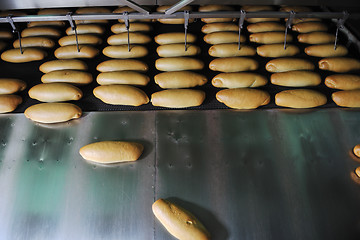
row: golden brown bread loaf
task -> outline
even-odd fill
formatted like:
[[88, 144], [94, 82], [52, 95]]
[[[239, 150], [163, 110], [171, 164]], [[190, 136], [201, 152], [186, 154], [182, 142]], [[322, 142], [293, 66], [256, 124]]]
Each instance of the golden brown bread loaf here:
[[330, 58], [325, 58], [319, 61], [319, 68], [323, 70], [325, 70], [342, 73], [351, 71], [360, 70], [360, 61], [354, 58], [337, 57], [334, 57]]
[[33, 105], [26, 109], [24, 113], [25, 116], [33, 121], [43, 123], [56, 123], [65, 122], [74, 119], [80, 118], [82, 114], [82, 110], [77, 106], [73, 104], [67, 103], [42, 103]]
[[330, 88], [344, 90], [353, 90], [360, 89], [360, 76], [356, 75], [348, 74], [338, 74], [334, 75], [331, 75], [326, 77], [325, 80], [325, 85]]
[[230, 6], [226, 5], [212, 4], [208, 4], [210, 5], [205, 5], [199, 6], [198, 11], [201, 12], [205, 12], [222, 11], [234, 11], [234, 8]]
[[5, 51], [1, 54], [1, 59], [8, 62], [17, 63], [21, 63], [34, 61], [38, 61], [43, 59], [47, 56], [46, 52], [40, 49], [34, 48], [24, 48], [22, 49], [23, 53], [21, 54], [19, 47], [14, 49], [10, 49]]
[[[152, 28], [149, 24], [143, 23], [133, 23], [129, 25], [129, 32], [148, 32], [152, 30]], [[112, 25], [111, 30], [112, 32], [116, 34], [121, 33], [127, 32], [127, 30], [125, 24], [123, 24], [120, 23]]]
[[341, 45], [337, 45], [336, 51], [334, 48], [334, 44], [322, 44], [320, 45], [315, 45], [309, 46], [305, 48], [305, 53], [310, 56], [321, 57], [338, 57], [345, 56], [348, 52], [347, 48], [345, 46]]
[[103, 54], [106, 56], [113, 58], [140, 58], [146, 56], [148, 53], [148, 51], [146, 47], [139, 45], [130, 45], [130, 53], [128, 50], [128, 45], [126, 44], [127, 45], [108, 46], [103, 49]]
[[56, 71], [52, 71], [45, 74], [41, 77], [41, 81], [44, 83], [52, 83], [56, 82], [69, 83], [79, 85], [83, 85], [91, 83], [93, 80], [92, 75], [89, 73], [77, 70], [54, 70]]
[[[285, 34], [282, 32], [261, 32], [259, 33], [252, 33], [249, 37], [250, 42], [254, 42], [263, 44], [267, 44], [284, 43], [285, 38]], [[288, 42], [292, 42], [293, 40], [293, 38], [291, 34], [288, 34], [287, 37], [286, 41]]]
[[201, 30], [204, 34], [207, 34], [215, 32], [238, 32], [239, 29], [237, 25], [233, 23], [208, 23], [203, 26]]
[[40, 15], [65, 15], [71, 11], [70, 9], [60, 8], [48, 8], [44, 9], [40, 9], [37, 14]]
[[34, 86], [30, 89], [28, 93], [31, 99], [32, 98], [38, 100], [42, 102], [57, 102], [66, 101], [77, 100], [81, 99], [83, 95], [82, 91], [78, 88], [72, 85], [65, 83], [42, 83], [44, 84], [39, 84]]
[[238, 109], [255, 109], [261, 106], [267, 105], [270, 101], [270, 95], [266, 92], [261, 90], [245, 88], [235, 88], [231, 89], [226, 89], [219, 91], [216, 95], [216, 99], [220, 102], [231, 108]]
[[[173, 32], [171, 33], [165, 33], [157, 35], [154, 39], [157, 44], [161, 45], [170, 44], [181, 43], [185, 43], [185, 33], [181, 32]], [[187, 43], [193, 43], [197, 40], [196, 35], [195, 35], [191, 33], [187, 33]]]
[[76, 45], [69, 45], [67, 46], [63, 46], [56, 49], [54, 53], [55, 57], [59, 59], [64, 59], [83, 58], [93, 58], [99, 54], [99, 50], [97, 48], [87, 45], [79, 45], [79, 49], [80, 51], [79, 53]]
[[258, 47], [257, 48], [257, 54], [263, 57], [284, 57], [293, 56], [299, 53], [300, 51], [298, 47], [294, 45], [288, 44], [286, 47], [286, 49], [284, 49], [284, 44], [265, 44], [267, 45], [262, 45]]
[[252, 33], [266, 32], [279, 31], [285, 31], [285, 25], [283, 24], [278, 23], [274, 22], [259, 22], [261, 23], [257, 23], [251, 24], [247, 26], [247, 30]]
[[0, 95], [0, 114], [2, 113], [6, 113], [14, 111], [18, 106], [18, 105], [22, 103], [22, 99], [20, 96], [8, 94], [3, 94], [5, 95]]
[[188, 56], [192, 56], [200, 54], [200, 47], [194, 45], [188, 44], [187, 43], [187, 48], [185, 52], [185, 45], [181, 43], [178, 44], [172, 44], [160, 45], [156, 50], [156, 51], [160, 57], [177, 57]]
[[[105, 32], [105, 28], [103, 26], [96, 24], [80, 24], [79, 26], [78, 24], [76, 28], [77, 34], [96, 34], [101, 35]], [[70, 27], [69, 26], [66, 30], [66, 34], [69, 35], [74, 35], [75, 33], [75, 31]]]
[[219, 23], [228, 22], [232, 22], [236, 19], [232, 18], [201, 18], [201, 21], [205, 23]]
[[238, 44], [235, 44], [229, 43], [227, 44], [217, 44], [210, 47], [208, 51], [209, 55], [215, 57], [228, 57], [247, 56], [252, 56], [256, 54], [256, 52], [254, 48], [250, 46], [246, 46], [242, 45], [240, 49], [238, 49]]
[[274, 59], [270, 61], [266, 64], [266, 70], [270, 72], [284, 72], [296, 70], [314, 70], [315, 67], [311, 62], [304, 59], [296, 58], [277, 58], [279, 59]]
[[324, 24], [320, 22], [302, 22], [297, 24], [296, 24], [292, 26], [292, 30], [301, 33], [318, 32], [326, 32], [328, 29], [327, 25]]
[[299, 87], [316, 86], [320, 84], [321, 82], [321, 76], [317, 73], [310, 71], [302, 71], [301, 70], [297, 71], [279, 72], [271, 75], [271, 83], [275, 85], [291, 87]]
[[6, 78], [0, 78], [0, 95], [3, 94], [12, 94], [21, 91], [25, 90], [25, 89], [27, 85], [24, 81], [18, 79]]
[[357, 144], [353, 149], [353, 153], [358, 157], [360, 157], [360, 144]]
[[[146, 35], [141, 33], [132, 32], [130, 33], [129, 34], [129, 40], [130, 44], [146, 44], [152, 41], [150, 37]], [[121, 45], [128, 44], [128, 37], [127, 33], [118, 33], [120, 34], [112, 35], [107, 39], [107, 43], [110, 45]]]
[[335, 35], [330, 33], [322, 32], [309, 32], [311, 33], [307, 33], [299, 34], [297, 38], [298, 38], [298, 41], [302, 43], [313, 44], [319, 44], [334, 43], [335, 39]]
[[152, 211], [156, 217], [160, 222], [167, 230], [171, 234], [176, 238], [182, 240], [210, 240], [210, 234], [203, 225], [193, 214], [181, 207], [167, 200], [159, 199], [152, 205]]
[[45, 26], [46, 27], [62, 27], [66, 25], [65, 22], [61, 21], [38, 21], [34, 22], [29, 22], [27, 25], [28, 28], [41, 26], [41, 27]]
[[[95, 35], [89, 34], [79, 34], [78, 36], [77, 34], [78, 44], [83, 44], [83, 45], [87, 44], [92, 45], [98, 45], [102, 44], [102, 39], [99, 37]], [[59, 41], [58, 41], [60, 46], [76, 45], [76, 36], [74, 35], [67, 35], [69, 36], [65, 36], [59, 39]]]
[[[161, 18], [163, 19], [158, 19], [158, 23], [159, 22], [163, 24], [184, 24], [184, 19], [182, 18], [177, 19], [165, 18]], [[190, 23], [194, 22], [194, 19], [189, 19], [188, 23], [189, 22]]]
[[158, 74], [154, 76], [155, 83], [159, 85], [162, 88], [189, 88], [197, 86], [201, 86], [205, 84], [207, 82], [207, 78], [203, 75], [196, 73], [188, 71], [176, 71], [172, 72], [165, 72]]
[[97, 77], [97, 81], [99, 85], [121, 84], [135, 85], [140, 86], [146, 86], [150, 80], [151, 79], [147, 76], [141, 73], [135, 71], [131, 71], [125, 70], [123, 71], [118, 71], [106, 72], [100, 73]]
[[280, 92], [275, 95], [275, 104], [279, 106], [293, 108], [312, 108], [320, 106], [326, 104], [327, 100], [326, 96], [319, 92], [313, 90], [307, 89], [295, 89], [293, 90], [287, 90]]
[[342, 91], [334, 92], [332, 95], [332, 100], [339, 106], [346, 107], [359, 108], [360, 106], [360, 90], [345, 90], [347, 91]]
[[41, 26], [37, 27], [32, 27], [24, 29], [21, 33], [21, 37], [26, 37], [43, 36], [56, 37], [56, 38], [61, 36], [61, 32], [57, 29], [52, 27], [48, 27]]
[[[38, 47], [49, 48], [53, 48], [55, 45], [55, 41], [54, 41], [51, 39], [44, 37], [25, 37], [21, 39], [21, 43], [22, 47]], [[19, 40], [18, 39], [13, 42], [13, 47], [16, 48], [20, 48]]]
[[[234, 32], [211, 32], [213, 33], [206, 34], [203, 39], [204, 39], [205, 42], [209, 44], [213, 44], [232, 43], [238, 43], [239, 36], [238, 33]], [[240, 38], [240, 42], [244, 42], [246, 41], [246, 37], [243, 35], [241, 35]]]
[[280, 8], [280, 11], [284, 12], [288, 12], [292, 11], [297, 12], [311, 12], [311, 8], [304, 6], [284, 6]]
[[157, 92], [153, 93], [151, 97], [151, 101], [153, 106], [157, 106], [171, 108], [182, 108], [193, 107], [201, 105], [205, 99], [205, 92], [201, 91], [202, 90], [184, 89], [170, 89], [168, 90], [164, 90]]
[[148, 65], [144, 62], [138, 60], [132, 59], [111, 59], [113, 60], [108, 60], [103, 62], [99, 64], [98, 65], [96, 69], [100, 72], [106, 72], [117, 71], [130, 70], [135, 71], [146, 72], [148, 69]]
[[246, 18], [245, 20], [249, 23], [253, 23], [268, 22], [276, 22], [280, 21], [280, 18]]
[[126, 85], [112, 84], [114, 85], [104, 85], [96, 87], [93, 91], [93, 94], [98, 98], [107, 104], [118, 105], [140, 106], [149, 102], [149, 99], [145, 92], [138, 88], [132, 86]]
[[253, 73], [240, 72], [236, 72], [234, 73], [221, 73], [215, 76], [212, 80], [212, 84], [214, 87], [223, 88], [237, 88], [258, 87], [266, 85], [268, 81], [265, 77], [259, 74]]
[[240, 57], [230, 57], [226, 58], [218, 58], [211, 61], [209, 65], [209, 68], [214, 71], [227, 72], [251, 71], [255, 70], [258, 68], [258, 64], [256, 60], [250, 58]]
[[79, 151], [79, 154], [86, 160], [103, 164], [110, 164], [117, 163], [121, 162], [134, 161], [138, 160], [142, 153], [144, 148], [142, 144], [133, 142], [115, 141], [103, 141], [101, 142], [92, 143], [82, 147]]
[[204, 65], [204, 63], [200, 60], [194, 58], [184, 57], [171, 57], [169, 58], [161, 58], [156, 60], [155, 63], [155, 67], [160, 71], [173, 71], [192, 70], [199, 70], [203, 69]]
[[87, 64], [84, 62], [80, 60], [74, 59], [66, 59], [64, 60], [54, 60], [46, 62], [41, 65], [40, 64], [39, 70], [44, 73], [46, 73], [57, 70], [87, 70], [88, 68]]

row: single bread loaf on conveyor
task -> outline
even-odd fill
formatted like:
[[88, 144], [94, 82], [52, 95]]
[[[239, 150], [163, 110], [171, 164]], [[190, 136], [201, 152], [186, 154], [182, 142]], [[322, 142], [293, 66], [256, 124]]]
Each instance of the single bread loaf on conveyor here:
[[211, 61], [209, 65], [209, 68], [214, 71], [227, 72], [232, 72], [249, 71], [256, 70], [258, 67], [258, 62], [255, 60], [250, 58], [240, 57], [228, 57], [226, 58], [218, 58]]
[[140, 86], [146, 86], [150, 80], [151, 79], [147, 76], [141, 73], [134, 71], [125, 70], [123, 71], [119, 71], [103, 72], [98, 75], [96, 80], [99, 85], [123, 84], [133, 85]]
[[65, 122], [74, 119], [80, 118], [82, 114], [82, 110], [77, 106], [73, 104], [67, 103], [42, 103], [33, 105], [26, 109], [24, 113], [26, 117], [36, 122], [45, 123], [56, 123]]
[[171, 57], [167, 58], [163, 58], [157, 59], [155, 62], [155, 68], [161, 71], [173, 71], [192, 70], [199, 70], [203, 69], [204, 65], [204, 64], [201, 60], [193, 58], [187, 57]]
[[212, 84], [214, 87], [223, 88], [245, 88], [250, 87], [250, 88], [263, 86], [267, 84], [268, 80], [263, 76], [259, 74], [255, 73], [239, 72], [235, 72], [233, 73], [221, 73], [215, 76], [212, 80]]
[[231, 108], [238, 109], [255, 109], [261, 106], [267, 105], [270, 101], [270, 95], [266, 92], [261, 90], [246, 88], [236, 88], [232, 89], [227, 89], [219, 91], [216, 95], [216, 99], [220, 102]]
[[293, 56], [299, 53], [300, 51], [298, 47], [294, 45], [288, 44], [286, 47], [286, 49], [284, 49], [284, 44], [265, 44], [267, 45], [262, 45], [258, 47], [257, 48], [257, 54], [263, 57], [274, 57], [272, 58], [279, 57], [286, 57]]
[[87, 70], [88, 68], [87, 64], [84, 62], [80, 60], [74, 59], [66, 59], [64, 60], [54, 60], [46, 62], [41, 65], [40, 64], [39, 70], [44, 73], [46, 73], [57, 70]]
[[45, 74], [41, 77], [41, 81], [44, 83], [52, 83], [56, 82], [69, 83], [79, 85], [83, 85], [91, 83], [93, 79], [92, 75], [90, 73], [78, 70], [54, 70], [56, 71], [52, 71]]
[[0, 94], [12, 94], [21, 91], [25, 90], [25, 89], [27, 85], [24, 81], [18, 79], [6, 78], [0, 78]]
[[271, 83], [275, 85], [290, 87], [301, 87], [316, 86], [320, 84], [321, 82], [321, 76], [317, 73], [310, 71], [305, 71], [299, 70], [297, 71], [279, 72], [271, 75]]
[[[206, 34], [203, 38], [204, 41], [209, 44], [214, 44], [233, 43], [238, 43], [239, 35], [237, 32], [215, 32], [207, 34]], [[240, 42], [244, 42], [246, 41], [246, 37], [243, 35], [241, 35], [240, 38]]]
[[217, 44], [210, 47], [208, 51], [209, 55], [215, 57], [228, 57], [247, 56], [251, 56], [256, 55], [256, 51], [253, 47], [244, 45], [243, 44], [239, 50], [238, 48], [238, 44], [233, 44], [229, 43], [231, 44]]
[[309, 61], [304, 59], [296, 58], [277, 58], [279, 59], [274, 59], [270, 61], [266, 64], [266, 70], [270, 72], [284, 72], [296, 70], [314, 70], [315, 66]]
[[334, 74], [336, 75], [331, 75], [326, 77], [325, 80], [325, 85], [330, 88], [344, 90], [355, 90], [360, 89], [360, 77], [359, 75], [345, 74]]
[[34, 48], [23, 48], [22, 50], [23, 52], [21, 53], [19, 48], [14, 48], [16, 49], [11, 49], [4, 51], [1, 55], [1, 59], [7, 62], [16, 63], [22, 63], [34, 61], [39, 61], [43, 59], [47, 56], [46, 52], [40, 49]]
[[96, 87], [93, 91], [94, 96], [98, 98], [107, 104], [118, 105], [138, 106], [149, 103], [149, 99], [145, 92], [138, 88], [132, 86], [124, 85], [114, 84], [112, 85], [104, 85]]
[[287, 90], [280, 92], [275, 95], [275, 101], [276, 105], [285, 107], [294, 108], [312, 108], [316, 107], [321, 106], [327, 103], [327, 99], [326, 96], [319, 92], [313, 90], [307, 89], [295, 89], [293, 90]]
[[96, 68], [97, 71], [102, 72], [121, 71], [128, 70], [144, 72], [148, 71], [148, 66], [145, 62], [133, 59], [111, 59], [113, 60], [109, 60], [99, 63], [97, 67]]
[[78, 45], [69, 45], [67, 46], [63, 46], [56, 49], [54, 53], [55, 57], [59, 59], [64, 59], [83, 58], [93, 58], [99, 54], [99, 50], [96, 48], [89, 45], [79, 45], [79, 52], [77, 46]]
[[44, 84], [39, 84], [34, 86], [30, 89], [28, 93], [31, 99], [32, 98], [38, 100], [42, 102], [59, 102], [66, 101], [77, 100], [81, 99], [83, 95], [82, 91], [78, 88], [70, 84], [64, 83], [42, 83]]
[[153, 93], [151, 97], [151, 101], [153, 106], [157, 106], [171, 108], [180, 108], [193, 107], [201, 105], [205, 99], [205, 92], [201, 91], [202, 90], [184, 89], [168, 89], [170, 90], [165, 90]]
[[3, 94], [5, 95], [0, 95], [0, 113], [6, 113], [14, 111], [18, 106], [18, 105], [22, 103], [22, 99], [20, 96], [8, 94]]
[[324, 70], [342, 73], [358, 70], [360, 70], [360, 62], [358, 59], [352, 58], [338, 57], [335, 57], [331, 58], [325, 58], [319, 61], [319, 69]]
[[[156, 36], [155, 37], [154, 39], [157, 44], [162, 45], [168, 44], [185, 43], [185, 33], [181, 32], [173, 32], [171, 33], [163, 33]], [[187, 33], [187, 43], [193, 43], [195, 42], [197, 38], [196, 35], [195, 35], [191, 33]]]
[[360, 90], [345, 90], [347, 91], [342, 91], [334, 92], [332, 95], [332, 99], [338, 106], [347, 107], [360, 108]]
[[196, 73], [189, 71], [174, 71], [172, 72], [166, 72], [160, 73], [154, 76], [154, 80], [156, 84], [157, 84], [162, 88], [189, 88], [203, 85], [207, 82], [207, 78], [204, 75]]

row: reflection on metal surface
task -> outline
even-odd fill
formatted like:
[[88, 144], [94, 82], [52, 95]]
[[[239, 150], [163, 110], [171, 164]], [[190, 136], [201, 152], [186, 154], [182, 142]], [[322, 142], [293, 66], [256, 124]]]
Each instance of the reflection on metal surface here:
[[[210, 231], [214, 239], [262, 239], [317, 239], [358, 239], [360, 218], [360, 188], [351, 178], [350, 174], [359, 164], [348, 154], [352, 147], [360, 142], [359, 111], [336, 109], [323, 109], [315, 111], [282, 111], [278, 110], [248, 111], [186, 111], [108, 112], [87, 113], [78, 121], [57, 125], [42, 125], [33, 123], [20, 114], [0, 115], [0, 239], [170, 239], [170, 235], [152, 215], [151, 206], [155, 199], [168, 198], [194, 213]], [[119, 140], [140, 141], [145, 147], [144, 154], [138, 161], [108, 167], [84, 161], [78, 153], [79, 148], [94, 141]]]

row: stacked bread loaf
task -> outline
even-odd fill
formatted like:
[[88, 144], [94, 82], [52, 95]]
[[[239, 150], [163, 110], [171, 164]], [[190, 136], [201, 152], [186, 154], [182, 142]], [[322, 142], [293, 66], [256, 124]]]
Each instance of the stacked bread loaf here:
[[26, 86], [27, 86], [25, 82], [21, 80], [17, 79], [1, 78], [0, 81], [0, 114], [14, 111], [16, 109], [18, 105], [22, 103], [22, 98], [19, 96], [14, 94], [18, 92], [25, 90]]
[[[159, 22], [165, 24], [184, 24], [185, 21], [184, 18], [174, 19], [168, 18], [164, 18], [162, 19], [158, 19]], [[162, 5], [164, 6], [160, 6], [156, 9], [157, 11], [158, 12], [163, 13], [172, 6], [168, 5]], [[188, 5], [178, 10], [179, 11], [191, 11], [192, 9], [192, 7]], [[195, 20], [193, 19], [189, 19], [189, 23], [193, 22]]]
[[[146, 86], [149, 81], [149, 77], [144, 74], [148, 69], [147, 64], [134, 58], [140, 58], [145, 57], [148, 53], [147, 47], [143, 45], [150, 43], [151, 39], [146, 33], [151, 30], [151, 27], [145, 23], [132, 22], [129, 26], [129, 36], [126, 27], [124, 23], [120, 23], [114, 24], [111, 28], [111, 30], [114, 34], [107, 39], [108, 46], [104, 48], [103, 53], [106, 56], [114, 59], [108, 60], [101, 63], [97, 66], [97, 70], [101, 73], [97, 77], [97, 82], [100, 86], [96, 87], [93, 92], [96, 97], [108, 104], [117, 105], [140, 106], [148, 103], [149, 101], [147, 94], [138, 87]], [[120, 13], [126, 11], [130, 12], [132, 9], [125, 7], [120, 7], [113, 12]], [[130, 44], [128, 46], [128, 39]]]

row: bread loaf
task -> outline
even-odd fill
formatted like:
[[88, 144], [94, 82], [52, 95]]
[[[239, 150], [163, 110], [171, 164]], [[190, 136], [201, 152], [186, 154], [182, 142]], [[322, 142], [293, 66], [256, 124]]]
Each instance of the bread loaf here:
[[[105, 28], [103, 26], [95, 24], [80, 24], [82, 25], [77, 25], [76, 30], [78, 35], [79, 34], [96, 34], [101, 35], [105, 32]], [[66, 30], [66, 34], [69, 35], [74, 35], [75, 33], [75, 31], [70, 27], [69, 26]]]
[[[213, 33], [206, 34], [203, 39], [204, 39], [205, 42], [209, 44], [213, 44], [232, 43], [238, 43], [239, 35], [238, 33], [234, 32], [211, 32]], [[241, 35], [240, 38], [240, 42], [244, 42], [246, 41], [246, 37], [243, 35]]]
[[170, 108], [182, 108], [193, 107], [201, 105], [205, 99], [205, 92], [201, 91], [202, 90], [184, 89], [170, 89], [168, 90], [164, 90], [157, 92], [153, 93], [151, 97], [151, 101], [153, 106], [165, 107]]
[[21, 33], [21, 37], [27, 37], [44, 36], [54, 37], [56, 38], [61, 36], [61, 32], [58, 29], [50, 27], [43, 27], [38, 26], [40, 27], [32, 27], [24, 29]]
[[93, 94], [98, 98], [104, 102], [108, 104], [117, 105], [123, 105], [138, 106], [149, 103], [149, 99], [145, 92], [142, 91], [142, 90], [132, 86], [115, 84], [117, 85], [104, 85], [96, 87], [93, 91]]
[[186, 57], [171, 57], [169, 58], [161, 58], [156, 60], [155, 63], [155, 67], [160, 71], [173, 71], [192, 70], [199, 70], [203, 69], [204, 65], [204, 63], [200, 60], [192, 58]]
[[338, 48], [334, 49], [334, 44], [325, 44], [321, 45], [316, 45], [310, 46], [305, 48], [305, 53], [310, 56], [321, 57], [338, 57], [345, 56], [348, 52], [347, 48], [345, 46], [341, 45], [337, 45], [337, 47]]
[[200, 54], [200, 47], [193, 45], [187, 44], [187, 48], [185, 52], [185, 45], [181, 43], [177, 44], [171, 44], [161, 45], [157, 48], [157, 52], [160, 57], [177, 57], [188, 56], [192, 56]]
[[[82, 44], [85, 45], [87, 44], [92, 45], [98, 45], [102, 44], [102, 39], [99, 37], [95, 35], [89, 34], [80, 34], [78, 35], [77, 36], [78, 44]], [[58, 41], [60, 46], [76, 45], [76, 36], [74, 35], [68, 35], [70, 36], [65, 36], [59, 39], [59, 41]]]
[[[51, 39], [44, 37], [25, 37], [21, 39], [21, 43], [22, 47], [38, 47], [49, 48], [53, 48], [55, 45], [55, 41], [54, 41]], [[14, 41], [13, 46], [15, 48], [20, 48], [19, 40], [18, 39]]]
[[[150, 42], [151, 42], [151, 38], [145, 34], [132, 32], [130, 33], [129, 34], [129, 43], [132, 44], [146, 44]], [[127, 33], [118, 33], [120, 34], [112, 35], [107, 39], [107, 43], [110, 45], [121, 45], [128, 44], [128, 37]]]
[[189, 88], [197, 86], [201, 86], [205, 84], [207, 82], [207, 78], [203, 75], [196, 73], [188, 71], [176, 71], [172, 72], [165, 72], [155, 75], [154, 79], [156, 84], [157, 84], [162, 88]]
[[66, 101], [77, 100], [81, 99], [83, 95], [82, 91], [78, 88], [72, 85], [65, 83], [42, 83], [44, 84], [39, 84], [34, 86], [30, 89], [28, 93], [31, 99], [32, 98], [38, 100], [42, 102], [57, 102]]
[[314, 70], [315, 67], [311, 62], [304, 59], [296, 58], [280, 58], [278, 59], [274, 59], [270, 61], [266, 64], [266, 70], [270, 72], [284, 72], [296, 70]]
[[[258, 33], [254, 33], [249, 36], [249, 38], [250, 42], [254, 42], [262, 44], [267, 44], [284, 43], [285, 39], [285, 34], [282, 32], [262, 32]], [[287, 34], [287, 38], [286, 41], [288, 42], [292, 42], [293, 40], [293, 38], [291, 34]]]
[[105, 72], [101, 73], [97, 76], [97, 80], [98, 84], [102, 85], [119, 84], [126, 84], [131, 85], [146, 86], [150, 80], [151, 79], [147, 76], [141, 73], [134, 71], [130, 71], [124, 70], [126, 71], [119, 71]]
[[271, 75], [271, 83], [275, 85], [290, 87], [299, 87], [316, 86], [320, 84], [321, 82], [321, 76], [317, 73], [309, 71], [304, 71], [298, 70], [300, 71], [292, 71], [275, 73]]
[[47, 55], [48, 54], [44, 51], [36, 48], [24, 48], [22, 49], [23, 53], [21, 55], [20, 49], [16, 48], [15, 49], [11, 49], [4, 51], [1, 55], [1, 59], [7, 62], [17, 63], [21, 63], [34, 61], [38, 61], [44, 59]]
[[261, 23], [257, 23], [251, 24], [247, 26], [247, 30], [252, 33], [266, 32], [279, 31], [285, 31], [285, 25], [283, 24], [278, 23], [274, 22], [259, 22]]
[[253, 73], [240, 72], [236, 72], [234, 73], [221, 73], [215, 76], [212, 80], [212, 84], [214, 87], [223, 88], [247, 88], [258, 87], [266, 85], [268, 81], [264, 76], [259, 74]]
[[0, 39], [11, 39], [13, 38], [13, 34], [9, 31], [5, 30], [0, 30]]
[[326, 104], [327, 100], [326, 96], [319, 92], [313, 90], [307, 89], [297, 89], [293, 90], [287, 90], [280, 92], [275, 95], [275, 101], [276, 105], [284, 107], [295, 108], [312, 108], [320, 106]]
[[[174, 19], [170, 18], [161, 18], [163, 19], [158, 19], [158, 23], [159, 22], [163, 24], [184, 24], [184, 19], [182, 18], [175, 19], [174, 17]], [[188, 22], [190, 23], [194, 22], [194, 19], [189, 19]]]
[[148, 51], [146, 47], [139, 45], [130, 45], [130, 52], [128, 49], [128, 45], [119, 45], [115, 46], [108, 46], [103, 49], [103, 54], [106, 56], [113, 58], [140, 58], [146, 56], [148, 53]]
[[231, 44], [217, 44], [210, 47], [208, 51], [209, 55], [215, 57], [228, 57], [247, 56], [252, 56], [256, 54], [256, 53], [255, 49], [249, 46], [240, 45], [242, 46], [239, 50], [238, 48], [238, 44], [234, 44], [230, 43]]
[[83, 58], [93, 58], [99, 54], [99, 50], [97, 48], [87, 45], [79, 45], [79, 53], [76, 45], [70, 45], [66, 46], [63, 46], [56, 49], [54, 53], [55, 57], [59, 59], [64, 59]]
[[273, 11], [274, 9], [274, 7], [273, 6], [265, 5], [243, 5], [241, 9], [248, 12], [265, 11]]
[[74, 119], [80, 118], [82, 114], [82, 110], [77, 106], [73, 104], [67, 103], [42, 103], [33, 105], [26, 109], [24, 113], [26, 117], [36, 122], [45, 123], [56, 123], [65, 122]]
[[265, 44], [267, 45], [262, 45], [258, 47], [257, 48], [257, 54], [263, 57], [284, 57], [293, 56], [299, 53], [300, 51], [298, 47], [297, 46], [288, 44], [285, 50], [284, 48], [284, 44]]
[[234, 20], [234, 18], [201, 18], [201, 21], [205, 23], [218, 23], [229, 22], [233, 22]]
[[96, 69], [100, 72], [106, 72], [117, 71], [130, 70], [135, 71], [146, 72], [148, 69], [148, 65], [145, 63], [141, 61], [132, 59], [114, 59], [112, 60], [108, 60], [103, 62], [99, 64], [98, 65]]
[[41, 77], [41, 81], [44, 83], [52, 83], [56, 82], [69, 83], [79, 85], [83, 85], [91, 83], [93, 80], [92, 75], [89, 73], [77, 70], [54, 70], [56, 71], [49, 72], [45, 74]]
[[357, 144], [353, 149], [353, 153], [358, 157], [360, 157], [360, 144]]
[[319, 67], [321, 70], [325, 70], [342, 73], [352, 71], [360, 70], [360, 61], [356, 59], [352, 58], [336, 57], [332, 57], [334, 58], [325, 58], [319, 61]]
[[0, 95], [5, 94], [10, 94], [17, 93], [17, 92], [25, 90], [25, 89], [27, 85], [24, 81], [18, 79], [6, 78], [0, 78]]
[[44, 27], [42, 26], [49, 27], [61, 27], [65, 26], [65, 22], [61, 21], [38, 21], [34, 22], [29, 22], [27, 25], [28, 28], [35, 27], [40, 27], [38, 26]]
[[20, 96], [8, 94], [3, 94], [5, 95], [0, 95], [0, 114], [2, 113], [6, 113], [14, 111], [18, 106], [18, 105], [22, 103], [22, 99]]
[[[323, 21], [319, 18], [294, 18], [292, 24], [296, 24], [304, 22], [319, 22]], [[285, 21], [289, 20], [287, 19], [289, 18], [285, 18]]]
[[48, 8], [44, 9], [40, 9], [37, 14], [40, 15], [65, 15], [71, 11], [70, 9], [60, 8]]
[[344, 90], [353, 90], [360, 89], [360, 76], [356, 75], [346, 74], [338, 74], [334, 75], [331, 75], [326, 77], [325, 80], [325, 85], [330, 88]]
[[239, 28], [236, 24], [232, 23], [208, 23], [203, 26], [201, 30], [204, 34], [207, 34], [215, 32], [238, 32]]
[[246, 18], [245, 20], [249, 23], [253, 23], [268, 22], [276, 22], [280, 21], [280, 18]]
[[290, 11], [299, 12], [311, 12], [312, 10], [311, 8], [304, 6], [282, 6], [280, 9], [280, 11], [285, 12], [292, 12]]
[[226, 58], [218, 58], [211, 61], [209, 65], [209, 68], [214, 71], [227, 72], [251, 71], [255, 70], [258, 68], [258, 64], [256, 60], [250, 58], [240, 57], [230, 57]]
[[[129, 32], [148, 32], [152, 30], [152, 27], [149, 25], [145, 23], [133, 23], [129, 25]], [[113, 25], [112, 24], [111, 31], [116, 34], [121, 33], [127, 32], [127, 30], [125, 24], [118, 23]]]
[[75, 20], [75, 24], [81, 25], [82, 24], [107, 24], [108, 22], [108, 20], [100, 19], [95, 19], [93, 20]]
[[115, 141], [104, 141], [100, 142], [92, 143], [82, 147], [79, 151], [80, 155], [86, 160], [103, 164], [108, 164], [138, 160], [142, 153], [144, 148], [142, 144], [133, 142]]
[[321, 44], [334, 43], [335, 39], [335, 35], [330, 33], [322, 32], [309, 32], [311, 33], [307, 33], [299, 34], [297, 38], [298, 38], [298, 41], [302, 43], [313, 44]]
[[292, 30], [301, 33], [318, 32], [326, 32], [328, 29], [327, 25], [324, 24], [320, 22], [301, 22], [303, 23], [299, 23], [292, 26]]
[[267, 105], [270, 101], [270, 95], [266, 92], [261, 90], [245, 88], [236, 88], [232, 89], [227, 89], [219, 91], [216, 95], [216, 99], [220, 102], [231, 108], [238, 109], [255, 109], [261, 106]]
[[87, 64], [84, 62], [80, 60], [74, 59], [66, 59], [64, 60], [54, 60], [46, 62], [41, 65], [40, 64], [39, 70], [44, 73], [46, 73], [57, 70], [87, 70], [88, 68]]
[[[185, 33], [181, 32], [173, 32], [171, 33], [165, 33], [157, 35], [154, 39], [156, 43], [160, 45], [169, 44], [181, 43], [185, 43]], [[187, 43], [193, 43], [197, 40], [196, 35], [195, 35], [191, 33], [187, 33]]]
[[206, 12], [223, 11], [234, 11], [234, 8], [230, 6], [226, 5], [214, 4], [208, 4], [210, 5], [205, 5], [199, 6], [198, 11], [201, 12]]
[[152, 206], [152, 210], [155, 216], [160, 222], [167, 230], [171, 234], [177, 239], [188, 240], [192, 239], [195, 240], [210, 240], [210, 234], [202, 224], [193, 214], [181, 207], [175, 204], [168, 201], [169, 200], [158, 199]]
[[334, 92], [332, 95], [332, 100], [339, 106], [346, 107], [359, 108], [360, 106], [360, 90], [345, 90], [347, 91], [342, 91]]

